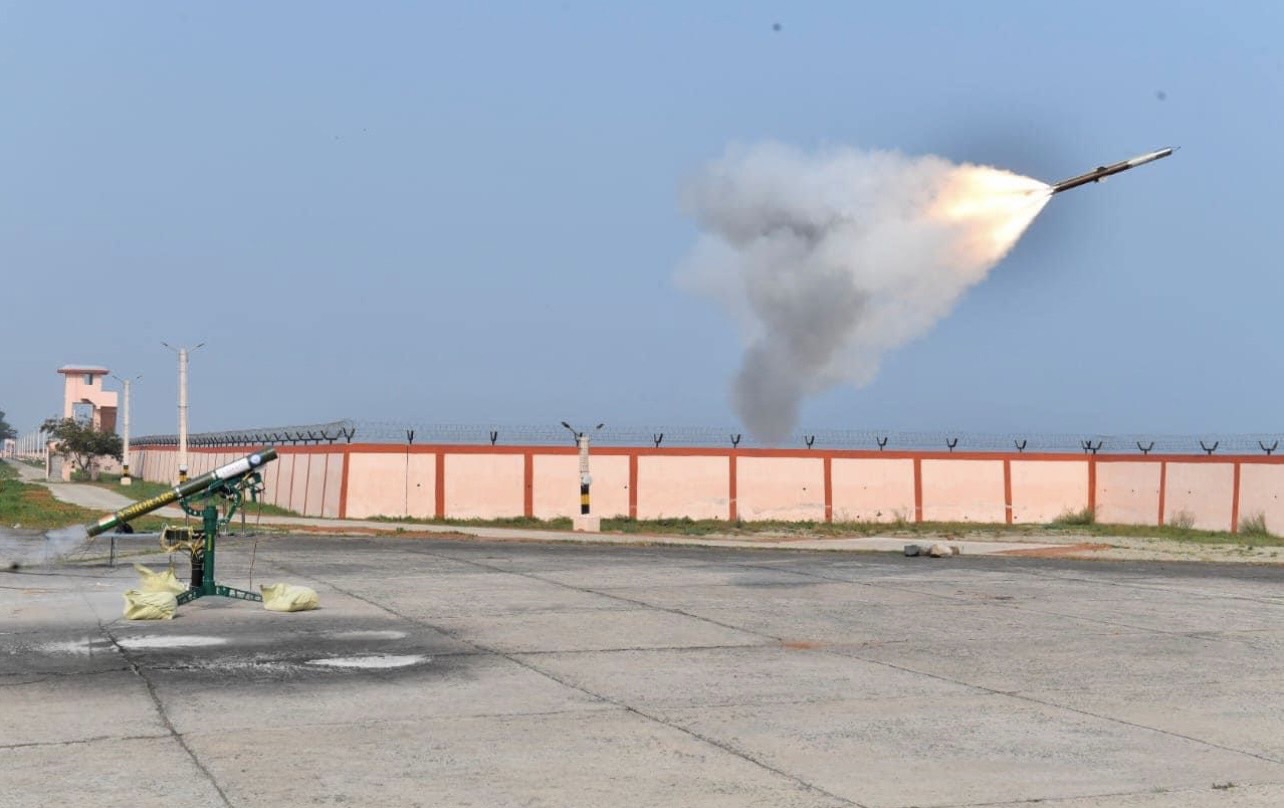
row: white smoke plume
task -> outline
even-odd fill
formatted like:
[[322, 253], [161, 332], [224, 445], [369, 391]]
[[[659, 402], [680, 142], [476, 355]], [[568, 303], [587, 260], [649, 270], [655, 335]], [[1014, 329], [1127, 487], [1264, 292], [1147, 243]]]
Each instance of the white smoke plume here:
[[41, 564], [54, 563], [71, 553], [83, 547], [89, 540], [85, 527], [80, 525], [72, 525], [67, 527], [50, 531], [44, 534], [7, 534], [0, 529], [0, 571]]
[[747, 350], [732, 387], [733, 405], [747, 429], [759, 440], [778, 444], [795, 428], [802, 399], [843, 382], [860, 387], [874, 379], [884, 353], [926, 332], [1009, 251], [1051, 196], [1047, 184], [995, 168], [954, 164], [936, 156], [908, 157], [898, 153], [841, 149], [811, 154], [778, 144], [733, 148], [709, 166], [685, 189], [683, 203], [704, 233], [679, 271], [681, 282], [724, 303], [742, 327]]

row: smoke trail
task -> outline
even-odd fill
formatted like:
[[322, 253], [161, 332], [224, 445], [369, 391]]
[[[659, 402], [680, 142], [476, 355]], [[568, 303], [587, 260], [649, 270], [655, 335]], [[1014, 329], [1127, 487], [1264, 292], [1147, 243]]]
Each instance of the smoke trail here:
[[54, 563], [68, 554], [81, 548], [89, 539], [86, 529], [80, 525], [74, 525], [44, 533], [27, 535], [0, 533], [0, 571], [25, 566]]
[[802, 399], [844, 381], [860, 387], [874, 378], [884, 353], [926, 332], [1006, 254], [1048, 200], [1050, 188], [1042, 182], [993, 168], [954, 164], [934, 156], [912, 158], [895, 153], [845, 149], [810, 155], [779, 144], [733, 148], [706, 168], [684, 192], [684, 205], [704, 233], [678, 272], [681, 282], [724, 303], [741, 325], [748, 348], [732, 389], [733, 404], [747, 429], [762, 441], [781, 442], [795, 426]]
[[85, 527], [81, 525], [71, 525], [66, 527], [50, 531], [45, 534], [47, 546], [47, 551], [51, 557], [58, 558], [68, 554], [80, 548], [90, 540]]

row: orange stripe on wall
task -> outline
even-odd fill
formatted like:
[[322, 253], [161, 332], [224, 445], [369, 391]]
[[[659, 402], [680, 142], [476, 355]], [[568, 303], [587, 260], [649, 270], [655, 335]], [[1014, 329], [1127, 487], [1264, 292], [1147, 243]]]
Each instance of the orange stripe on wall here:
[[737, 455], [733, 452], [728, 454], [729, 462], [729, 521], [734, 522], [738, 519], [737, 496]]
[[1006, 458], [1003, 462], [1004, 484], [1005, 512], [1005, 522], [1009, 525], [1013, 523], [1013, 505], [1012, 488], [1011, 461]]
[[439, 451], [436, 455], [435, 460], [435, 476], [436, 480], [435, 493], [435, 512], [436, 518], [441, 519], [445, 518], [445, 454]]
[[291, 459], [291, 471], [289, 477], [289, 488], [288, 486], [289, 495], [287, 501], [287, 509], [294, 510], [292, 506], [293, 484], [294, 475], [298, 464], [297, 457]]
[[913, 461], [914, 485], [915, 515], [915, 522], [919, 523], [923, 521], [923, 494], [921, 458], [915, 457]]
[[339, 498], [338, 517], [342, 519], [347, 517], [347, 505], [349, 481], [349, 473], [351, 462], [350, 446], [344, 446], [341, 457], [342, 466]]
[[638, 511], [638, 454], [632, 451], [629, 455], [629, 480], [628, 484], [629, 490], [629, 519], [636, 519]]
[[1096, 492], [1097, 486], [1096, 463], [1096, 456], [1094, 455], [1088, 460], [1088, 506], [1089, 512], [1095, 516], [1096, 508]]
[[311, 455], [308, 454], [307, 469], [305, 473], [305, 489], [303, 507], [301, 514], [307, 516], [307, 510], [309, 499], [310, 489]]
[[832, 473], [832, 458], [826, 455], [823, 459], [824, 499], [824, 505], [825, 521], [832, 524], [833, 518], [833, 496]]
[[1236, 462], [1233, 467], [1233, 497], [1231, 523], [1230, 533], [1234, 534], [1238, 532], [1239, 522], [1240, 502], [1241, 480], [1241, 467], [1240, 463]]
[[323, 517], [325, 513], [326, 498], [328, 494], [328, 467], [330, 454], [326, 453], [323, 468], [322, 501], [318, 515]]
[[534, 457], [531, 452], [527, 452], [524, 456], [524, 513], [525, 517], [529, 518], [533, 517], [533, 477]]
[[1160, 474], [1158, 504], [1158, 518], [1157, 523], [1161, 528], [1165, 522], [1166, 477], [1167, 461], [1161, 461], [1160, 466]]

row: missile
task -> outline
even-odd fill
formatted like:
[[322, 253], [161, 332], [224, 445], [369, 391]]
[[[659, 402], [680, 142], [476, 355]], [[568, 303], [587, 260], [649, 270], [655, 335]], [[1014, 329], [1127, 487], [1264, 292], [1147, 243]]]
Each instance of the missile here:
[[1051, 185], [1051, 194], [1055, 194], [1078, 187], [1091, 182], [1098, 182], [1107, 177], [1168, 156], [1175, 151], [1175, 147], [1168, 147], [1107, 166], [1101, 166], [1084, 174], [1060, 181]]

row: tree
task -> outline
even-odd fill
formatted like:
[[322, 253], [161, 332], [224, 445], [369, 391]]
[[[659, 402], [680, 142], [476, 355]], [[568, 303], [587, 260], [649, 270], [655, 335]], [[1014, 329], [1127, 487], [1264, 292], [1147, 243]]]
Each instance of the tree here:
[[112, 457], [120, 461], [123, 456], [123, 445], [120, 437], [114, 433], [96, 429], [90, 424], [82, 424], [71, 418], [49, 419], [43, 425], [44, 431], [50, 435], [55, 442], [53, 450], [59, 453], [70, 456], [80, 472], [88, 472], [93, 480], [98, 478], [98, 469], [94, 461], [99, 457]]
[[0, 410], [0, 441], [12, 438], [17, 438], [17, 432], [9, 425], [5, 419], [5, 415], [4, 411]]

